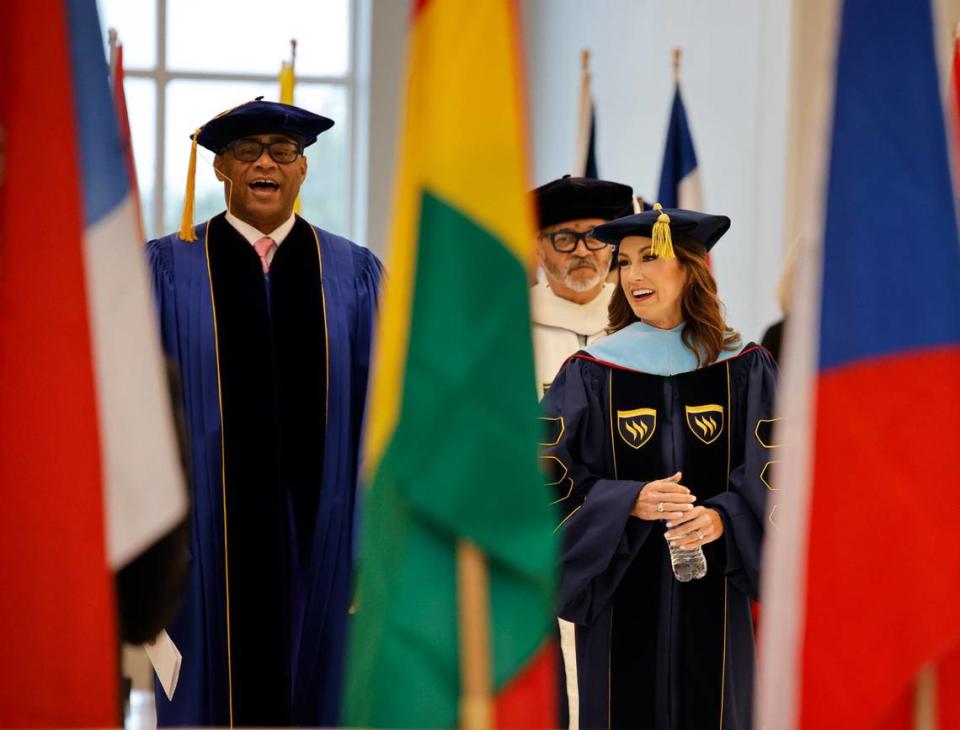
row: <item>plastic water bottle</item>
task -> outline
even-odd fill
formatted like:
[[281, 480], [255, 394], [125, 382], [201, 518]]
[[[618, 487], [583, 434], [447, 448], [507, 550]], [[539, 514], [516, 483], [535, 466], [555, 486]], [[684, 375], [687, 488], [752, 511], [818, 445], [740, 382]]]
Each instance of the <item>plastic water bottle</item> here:
[[700, 545], [693, 550], [681, 549], [673, 542], [668, 542], [672, 568], [676, 579], [680, 582], [687, 582], [705, 577], [707, 570], [707, 565], [704, 553]]
[[[686, 550], [678, 548], [673, 541], [668, 541], [672, 569], [676, 578], [680, 582], [687, 582], [705, 577], [707, 570], [707, 565], [704, 553], [700, 546], [693, 550]], [[676, 484], [677, 480], [672, 479], [668, 480]]]

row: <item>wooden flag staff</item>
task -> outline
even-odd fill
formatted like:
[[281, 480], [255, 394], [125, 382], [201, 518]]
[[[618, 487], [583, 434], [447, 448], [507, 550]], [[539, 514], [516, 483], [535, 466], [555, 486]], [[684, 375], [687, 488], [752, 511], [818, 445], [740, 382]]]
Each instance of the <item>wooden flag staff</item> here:
[[460, 725], [461, 730], [489, 730], [493, 727], [492, 668], [490, 632], [489, 581], [486, 556], [474, 543], [461, 538], [457, 544], [456, 552], [459, 625], [460, 697], [459, 707]]

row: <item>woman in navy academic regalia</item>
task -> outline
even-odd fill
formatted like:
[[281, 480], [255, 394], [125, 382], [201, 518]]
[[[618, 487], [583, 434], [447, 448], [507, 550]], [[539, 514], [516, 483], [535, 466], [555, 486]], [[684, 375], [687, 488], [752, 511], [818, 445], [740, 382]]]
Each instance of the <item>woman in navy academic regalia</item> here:
[[[611, 335], [573, 356], [563, 367], [543, 401], [548, 431], [543, 457], [555, 468], [554, 485], [563, 540], [559, 613], [571, 728], [750, 728], [755, 649], [750, 599], [757, 599], [761, 548], [768, 515], [769, 468], [775, 455], [772, 433], [776, 367], [766, 350], [742, 343], [740, 335], [726, 325], [705, 255], [730, 226], [728, 217], [658, 208], [599, 226], [593, 236], [616, 247], [620, 282], [609, 307]], [[707, 567], [706, 576], [681, 584], [671, 569], [668, 541], [684, 550], [704, 549]]]

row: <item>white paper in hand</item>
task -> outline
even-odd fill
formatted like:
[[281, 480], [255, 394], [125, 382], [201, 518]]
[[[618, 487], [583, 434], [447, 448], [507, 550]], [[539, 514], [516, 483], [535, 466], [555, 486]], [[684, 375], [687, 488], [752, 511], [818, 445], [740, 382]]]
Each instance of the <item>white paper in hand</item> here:
[[182, 659], [182, 655], [174, 644], [165, 629], [151, 642], [144, 644], [144, 648], [168, 700], [172, 700], [178, 682]]

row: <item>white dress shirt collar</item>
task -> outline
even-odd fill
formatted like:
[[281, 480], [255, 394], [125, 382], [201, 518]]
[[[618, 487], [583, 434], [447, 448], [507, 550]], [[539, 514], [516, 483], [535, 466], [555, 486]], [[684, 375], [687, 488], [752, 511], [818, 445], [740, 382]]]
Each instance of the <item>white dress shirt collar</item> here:
[[296, 217], [294, 213], [283, 223], [270, 233], [264, 233], [248, 223], [238, 218], [228, 211], [225, 218], [251, 245], [264, 236], [271, 238], [278, 247], [289, 234], [295, 222]]

